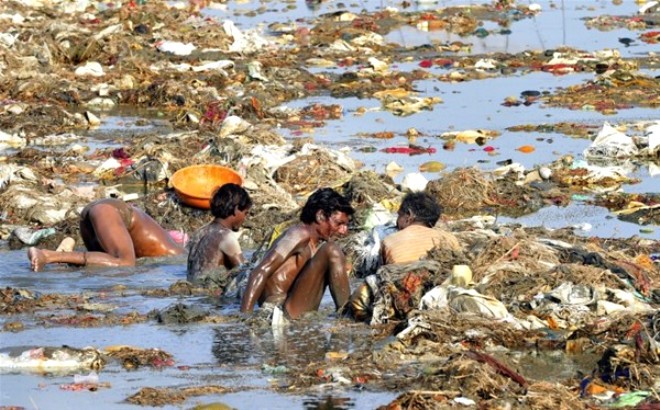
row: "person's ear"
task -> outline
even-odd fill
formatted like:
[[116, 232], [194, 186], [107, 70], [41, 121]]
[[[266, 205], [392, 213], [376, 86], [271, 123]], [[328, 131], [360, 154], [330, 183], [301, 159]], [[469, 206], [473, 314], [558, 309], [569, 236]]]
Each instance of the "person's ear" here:
[[321, 223], [327, 220], [326, 216], [323, 213], [323, 212], [319, 210], [317, 213], [316, 217], [317, 223]]

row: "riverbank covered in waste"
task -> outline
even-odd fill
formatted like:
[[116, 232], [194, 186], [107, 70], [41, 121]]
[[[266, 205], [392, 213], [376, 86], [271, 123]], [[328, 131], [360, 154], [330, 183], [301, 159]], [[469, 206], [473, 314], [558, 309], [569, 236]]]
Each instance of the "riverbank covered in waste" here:
[[[444, 408], [462, 406], [497, 408], [654, 408], [658, 401], [660, 208], [657, 189], [660, 155], [658, 56], [660, 8], [656, 2], [613, 4], [496, 1], [480, 3], [454, 1], [357, 5], [332, 2], [169, 2], [20, 0], [0, 4], [0, 259], [7, 266], [0, 278], [2, 408], [46, 408], [54, 401], [77, 407], [248, 408]], [[352, 289], [369, 273], [368, 253], [393, 219], [400, 199], [407, 190], [426, 190], [445, 208], [440, 224], [460, 238], [462, 252], [432, 251], [428, 261], [381, 271], [373, 289], [378, 301], [369, 324], [337, 317], [324, 301], [321, 311], [278, 331], [240, 316], [236, 305], [218, 302], [216, 291], [185, 282], [185, 258], [146, 261], [131, 269], [100, 269], [53, 266], [40, 273], [30, 272], [25, 250], [32, 245], [53, 249], [67, 235], [81, 248], [77, 214], [91, 200], [114, 195], [144, 209], [166, 228], [189, 234], [212, 219], [208, 211], [185, 206], [169, 183], [174, 172], [185, 167], [209, 162], [237, 169], [255, 203], [239, 237], [245, 252], [255, 258], [271, 238], [295, 220], [308, 195], [321, 186], [331, 186], [347, 196], [357, 211], [348, 236], [340, 242], [352, 263]], [[465, 284], [452, 277], [456, 265], [468, 265], [473, 275]]]

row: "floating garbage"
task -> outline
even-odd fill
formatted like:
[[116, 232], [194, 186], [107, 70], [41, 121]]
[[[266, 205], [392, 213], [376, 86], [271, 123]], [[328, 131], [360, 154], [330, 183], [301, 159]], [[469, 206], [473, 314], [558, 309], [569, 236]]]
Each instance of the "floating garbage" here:
[[424, 163], [419, 166], [419, 171], [422, 172], [439, 172], [445, 169], [446, 165], [438, 161], [429, 161]]
[[56, 230], [53, 228], [47, 228], [35, 230], [27, 227], [18, 227], [12, 231], [12, 235], [19, 239], [23, 244], [31, 246], [38, 244], [41, 240], [48, 237], [56, 234]]
[[428, 184], [428, 180], [422, 174], [418, 173], [410, 173], [405, 175], [401, 183], [402, 190], [405, 191], [416, 192], [420, 192], [424, 190]]
[[509, 314], [504, 304], [492, 297], [483, 295], [473, 289], [450, 288], [447, 295], [448, 305], [453, 311], [477, 314], [488, 318], [497, 319], [502, 319], [507, 318]]
[[227, 183], [231, 183], [242, 185], [243, 179], [236, 171], [224, 166], [213, 164], [200, 164], [185, 167], [175, 172], [170, 179], [170, 183], [183, 203], [187, 205], [203, 209], [209, 209], [211, 205], [210, 202], [213, 194], [217, 188]]
[[89, 374], [85, 375], [79, 374], [75, 374], [74, 377], [74, 383], [98, 384], [99, 380], [99, 378], [98, 373], [94, 372], [90, 372]]
[[129, 369], [134, 369], [143, 366], [148, 366], [156, 368], [167, 367], [174, 365], [173, 355], [163, 350], [156, 348], [142, 348], [126, 345], [114, 345], [103, 348], [103, 353], [108, 357], [119, 361], [124, 368]]
[[80, 349], [64, 346], [62, 347], [41, 347], [25, 349], [19, 348], [3, 349], [6, 351], [0, 352], [0, 372], [14, 371], [47, 372], [67, 372], [85, 368], [98, 370], [104, 366], [105, 362], [100, 351], [93, 348], [86, 348]]
[[412, 155], [427, 153], [435, 153], [436, 149], [432, 147], [426, 147], [412, 146], [413, 145], [406, 147], [389, 147], [382, 149], [383, 152], [390, 153], [400, 153]]
[[286, 366], [282, 365], [278, 365], [274, 366], [265, 363], [261, 365], [262, 372], [263, 372], [267, 374], [286, 374], [289, 370]]
[[584, 152], [585, 158], [602, 159], [606, 159], [629, 158], [638, 154], [638, 150], [633, 140], [628, 136], [612, 127], [609, 123], [605, 122], [592, 143]]
[[248, 53], [253, 53], [271, 45], [271, 42], [261, 36], [253, 30], [243, 32], [237, 28], [234, 22], [230, 20], [225, 20], [222, 25], [223, 28], [226, 34], [233, 38], [233, 42], [229, 47], [228, 51], [233, 52]]
[[524, 145], [517, 148], [515, 149], [518, 151], [524, 153], [531, 153], [535, 151], [537, 149], [533, 146], [529, 145]]

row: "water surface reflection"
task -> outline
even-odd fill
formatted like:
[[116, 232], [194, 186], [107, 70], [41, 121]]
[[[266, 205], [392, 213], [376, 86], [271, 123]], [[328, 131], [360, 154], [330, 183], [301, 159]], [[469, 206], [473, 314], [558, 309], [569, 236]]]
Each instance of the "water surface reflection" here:
[[305, 367], [308, 363], [325, 362], [327, 352], [343, 352], [347, 353], [369, 351], [373, 348], [373, 342], [368, 327], [359, 325], [348, 327], [337, 325], [337, 331], [331, 327], [334, 324], [326, 319], [320, 319], [314, 323], [304, 321], [292, 323], [285, 327], [274, 329], [268, 326], [254, 327], [242, 324], [234, 324], [216, 328], [212, 349], [212, 353], [221, 365], [232, 365], [245, 366], [254, 365], [283, 366], [287, 369]]
[[349, 398], [345, 398], [328, 396], [318, 398], [314, 397], [306, 398], [303, 402], [304, 409], [309, 410], [341, 410], [345, 409], [354, 408], [355, 401]]

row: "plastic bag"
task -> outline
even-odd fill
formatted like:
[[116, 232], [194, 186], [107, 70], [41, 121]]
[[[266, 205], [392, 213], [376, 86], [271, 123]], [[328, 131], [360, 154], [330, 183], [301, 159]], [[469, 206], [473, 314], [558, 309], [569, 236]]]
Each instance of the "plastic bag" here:
[[638, 154], [638, 149], [633, 140], [623, 133], [617, 130], [606, 121], [598, 134], [590, 146], [583, 153], [586, 159], [605, 159], [628, 158]]

